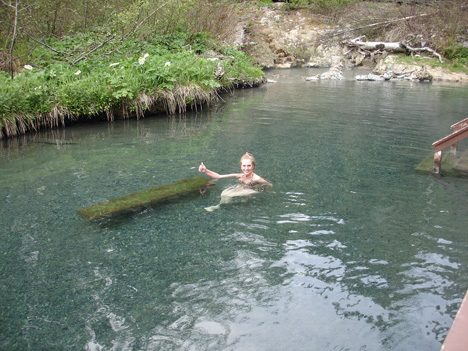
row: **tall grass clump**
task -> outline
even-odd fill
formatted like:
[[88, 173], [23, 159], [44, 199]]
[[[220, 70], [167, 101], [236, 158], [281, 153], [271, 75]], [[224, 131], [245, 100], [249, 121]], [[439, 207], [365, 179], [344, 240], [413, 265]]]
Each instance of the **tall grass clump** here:
[[457, 62], [468, 67], [468, 47], [463, 46], [459, 44], [453, 44], [444, 49], [444, 56], [449, 59]]

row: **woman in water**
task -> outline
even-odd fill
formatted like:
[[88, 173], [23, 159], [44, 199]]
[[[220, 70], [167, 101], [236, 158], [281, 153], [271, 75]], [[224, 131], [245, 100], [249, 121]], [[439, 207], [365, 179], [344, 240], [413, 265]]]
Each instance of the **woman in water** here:
[[205, 208], [205, 210], [211, 212], [220, 208], [220, 205], [231, 202], [233, 197], [244, 196], [249, 196], [263, 190], [264, 186], [272, 189], [272, 184], [253, 172], [254, 171], [256, 164], [254, 156], [247, 152], [240, 158], [240, 165], [242, 173], [235, 173], [222, 175], [207, 169], [203, 162], [199, 165], [199, 171], [215, 179], [235, 177], [240, 184], [224, 190], [221, 194], [221, 200], [218, 205]]

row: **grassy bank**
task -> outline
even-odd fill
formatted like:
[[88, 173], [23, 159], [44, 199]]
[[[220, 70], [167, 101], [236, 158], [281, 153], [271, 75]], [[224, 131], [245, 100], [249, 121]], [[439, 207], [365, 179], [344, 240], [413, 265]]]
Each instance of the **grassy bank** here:
[[[25, 65], [19, 74], [12, 79], [4, 71], [0, 76], [0, 138], [17, 135], [44, 127], [56, 127], [77, 119], [109, 119], [132, 116], [141, 117], [147, 112], [172, 114], [184, 112], [187, 108], [196, 108], [217, 101], [219, 90], [227, 90], [240, 85], [255, 85], [263, 80], [264, 74], [259, 68], [254, 67], [246, 56], [241, 52], [228, 47], [214, 48], [209, 41], [201, 36], [188, 42], [188, 36], [180, 34], [176, 37], [166, 37], [151, 41], [125, 41], [112, 55], [98, 56], [76, 64], [62, 63], [47, 64], [55, 60], [43, 52], [38, 54], [35, 66]], [[66, 40], [60, 40], [60, 46], [71, 46], [75, 41], [83, 42], [85, 38], [70, 37]], [[58, 42], [49, 44], [57, 46]]]

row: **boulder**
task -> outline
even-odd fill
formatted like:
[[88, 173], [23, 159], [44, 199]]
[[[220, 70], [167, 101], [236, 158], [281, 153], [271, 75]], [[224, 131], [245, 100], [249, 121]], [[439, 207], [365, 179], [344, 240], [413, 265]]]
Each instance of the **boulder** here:
[[367, 75], [357, 75], [355, 79], [359, 81], [381, 81], [386, 80], [383, 76], [370, 73]]

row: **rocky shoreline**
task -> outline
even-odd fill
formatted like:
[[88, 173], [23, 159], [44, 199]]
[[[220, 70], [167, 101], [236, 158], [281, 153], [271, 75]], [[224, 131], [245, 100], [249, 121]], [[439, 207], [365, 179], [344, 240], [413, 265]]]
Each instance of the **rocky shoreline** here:
[[468, 74], [454, 72], [438, 67], [433, 67], [427, 64], [407, 64], [399, 63], [397, 55], [389, 55], [385, 53], [367, 56], [354, 52], [344, 45], [342, 39], [333, 35], [338, 31], [337, 26], [327, 25], [325, 20], [306, 10], [282, 10], [282, 3], [277, 3], [272, 7], [263, 7], [258, 9], [256, 14], [250, 16], [249, 19], [238, 25], [236, 43], [243, 46], [245, 51], [256, 60], [257, 64], [265, 69], [273, 68], [282, 69], [297, 67], [324, 68], [330, 68], [330, 72], [314, 77], [309, 77], [309, 80], [336, 79], [342, 79], [341, 70], [360, 68], [371, 70], [372, 74], [364, 76], [358, 76], [359, 80], [400, 80], [423, 81], [438, 81], [458, 83], [468, 83]]

